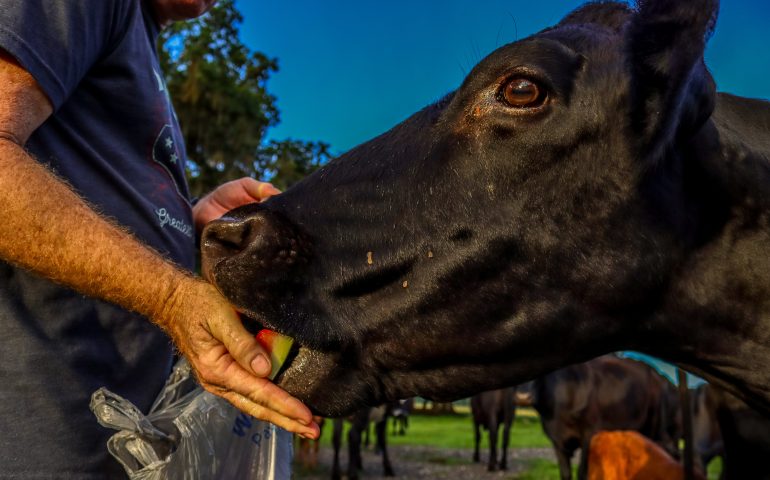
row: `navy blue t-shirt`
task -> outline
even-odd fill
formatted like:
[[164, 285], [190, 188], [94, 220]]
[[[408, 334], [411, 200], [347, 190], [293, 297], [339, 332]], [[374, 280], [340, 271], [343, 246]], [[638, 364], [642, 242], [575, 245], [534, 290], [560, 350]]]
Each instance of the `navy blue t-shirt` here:
[[[0, 0], [0, 47], [10, 53], [35, 78], [54, 106], [54, 113], [32, 136], [25, 147], [37, 160], [49, 166], [97, 210], [134, 233], [136, 237], [182, 267], [190, 270], [194, 264], [194, 235], [191, 208], [184, 173], [185, 154], [183, 142], [158, 63], [155, 43], [159, 28], [142, 0]], [[56, 478], [100, 478], [109, 464], [104, 441], [112, 432], [99, 427], [87, 406], [91, 392], [104, 385], [147, 410], [169, 372], [172, 350], [168, 338], [146, 319], [105, 303], [85, 297], [8, 264], [0, 263], [0, 416], [0, 475], [49, 476]]]
[[193, 266], [194, 238], [188, 192], [184, 177], [184, 146], [158, 63], [155, 47], [158, 28], [137, 0], [0, 0], [0, 45], [12, 54], [35, 78], [54, 105], [55, 113], [28, 141], [28, 150], [39, 160], [49, 165], [83, 196], [104, 213], [135, 232], [138, 237], [185, 267]]

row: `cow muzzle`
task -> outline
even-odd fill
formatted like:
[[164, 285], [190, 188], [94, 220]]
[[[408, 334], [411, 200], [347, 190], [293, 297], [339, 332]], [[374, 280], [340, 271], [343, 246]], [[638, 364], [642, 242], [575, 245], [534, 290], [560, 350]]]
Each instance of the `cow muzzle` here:
[[[278, 291], [285, 291], [301, 276], [299, 271], [311, 261], [311, 244], [307, 237], [281, 215], [255, 205], [251, 205], [231, 211], [226, 216], [211, 222], [204, 229], [201, 242], [202, 264], [202, 274], [211, 282], [237, 307], [249, 309], [258, 297], [267, 298]], [[243, 298], [244, 292], [251, 292], [249, 298]]]

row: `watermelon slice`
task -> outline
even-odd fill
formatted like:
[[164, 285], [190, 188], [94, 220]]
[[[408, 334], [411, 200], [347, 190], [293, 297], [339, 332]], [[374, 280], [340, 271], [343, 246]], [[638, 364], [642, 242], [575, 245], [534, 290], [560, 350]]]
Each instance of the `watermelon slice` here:
[[269, 353], [271, 364], [271, 372], [268, 378], [273, 380], [288, 356], [291, 347], [294, 341], [291, 337], [283, 335], [268, 329], [262, 329], [256, 336], [257, 340], [264, 349]]

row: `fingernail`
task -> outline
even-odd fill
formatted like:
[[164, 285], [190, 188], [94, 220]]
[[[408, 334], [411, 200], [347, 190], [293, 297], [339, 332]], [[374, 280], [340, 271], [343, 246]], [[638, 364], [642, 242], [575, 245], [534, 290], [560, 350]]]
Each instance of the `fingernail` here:
[[268, 361], [266, 357], [262, 354], [258, 354], [251, 363], [251, 366], [256, 375], [263, 376], [270, 374], [270, 366]]

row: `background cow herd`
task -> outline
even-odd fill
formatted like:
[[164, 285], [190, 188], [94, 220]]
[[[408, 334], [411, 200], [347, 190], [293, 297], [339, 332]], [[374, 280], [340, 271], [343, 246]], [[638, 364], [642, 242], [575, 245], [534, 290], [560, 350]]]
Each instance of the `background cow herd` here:
[[[518, 406], [532, 407], [537, 412], [544, 432], [552, 444], [562, 480], [571, 479], [576, 471], [578, 479], [667, 479], [686, 479], [682, 454], [686, 435], [681, 393], [669, 379], [649, 364], [642, 361], [612, 354], [557, 370], [524, 385], [479, 393], [470, 399], [474, 462], [485, 463], [487, 471], [505, 470], [511, 466], [509, 441], [517, 433], [513, 427]], [[770, 451], [770, 421], [724, 390], [705, 383], [689, 390], [687, 401], [692, 424], [690, 435], [694, 458], [694, 479], [705, 479], [706, 466], [719, 456], [724, 461], [720, 479], [770, 479], [770, 470], [762, 454]], [[408, 430], [409, 415], [414, 406], [414, 398], [376, 407], [363, 409], [348, 417], [333, 419], [332, 442], [334, 452], [331, 478], [356, 479], [364, 469], [361, 452], [371, 444], [382, 460], [382, 468], [370, 464], [369, 474], [395, 477], [398, 473], [398, 459], [388, 455], [387, 435], [406, 435]], [[297, 446], [297, 462], [307, 471], [318, 467], [318, 442], [303, 440]], [[348, 454], [346, 467], [340, 464], [340, 453], [346, 446]], [[488, 452], [482, 452], [481, 445], [483, 437], [488, 438]], [[571, 460], [578, 455], [576, 470]], [[345, 423], [349, 424], [344, 438]]]

